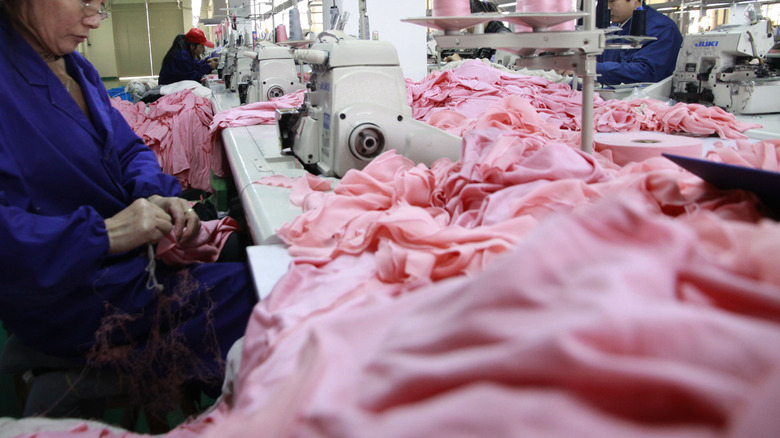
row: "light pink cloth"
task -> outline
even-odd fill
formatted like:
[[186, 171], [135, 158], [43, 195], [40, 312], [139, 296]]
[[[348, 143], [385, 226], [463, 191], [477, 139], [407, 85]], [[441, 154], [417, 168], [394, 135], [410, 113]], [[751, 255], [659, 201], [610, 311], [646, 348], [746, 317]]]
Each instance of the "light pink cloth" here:
[[142, 103], [134, 104], [124, 103], [119, 98], [112, 99], [112, 105], [119, 110], [137, 135], [154, 151], [163, 171], [176, 177], [183, 188], [194, 188], [211, 192], [211, 170], [218, 176], [224, 175], [220, 151], [215, 151], [213, 141], [209, 133], [209, 128], [212, 123], [213, 112], [210, 100], [196, 95], [189, 90], [183, 90], [162, 97], [149, 105], [148, 113]]
[[201, 222], [201, 226], [198, 235], [191, 241], [184, 244], [177, 242], [171, 231], [158, 242], [156, 256], [170, 265], [184, 265], [202, 262], [214, 262], [218, 259], [225, 242], [232, 232], [240, 230], [237, 222], [228, 215], [221, 219]]
[[277, 187], [283, 187], [291, 189], [290, 200], [293, 205], [300, 206], [306, 211], [319, 206], [322, 201], [325, 192], [332, 190], [332, 182], [326, 179], [318, 177], [307, 172], [304, 177], [298, 178], [293, 178], [282, 175], [275, 175], [264, 177], [253, 183], [256, 184], [267, 185]]
[[[498, 70], [476, 60], [468, 60], [457, 69], [431, 73], [419, 82], [407, 81], [408, 95], [415, 119], [426, 121], [456, 134], [487, 124], [504, 125], [506, 129], [514, 129], [522, 119], [509, 118], [502, 120], [496, 116], [504, 112], [515, 112], [525, 115], [529, 113], [524, 107], [514, 108], [519, 104], [532, 107], [543, 124], [579, 132], [582, 107], [581, 93], [564, 84], [557, 84], [539, 77], [521, 75]], [[639, 99], [631, 101], [613, 100], [604, 101], [597, 93], [594, 97], [594, 128], [600, 132], [617, 132], [629, 130], [639, 130], [702, 135], [717, 135], [723, 138], [746, 138], [741, 132], [761, 125], [738, 122], [735, 116], [717, 107], [705, 107], [701, 105], [680, 103], [670, 106], [661, 101], [649, 99]], [[433, 115], [440, 111], [450, 112], [447, 116], [432, 120]]]

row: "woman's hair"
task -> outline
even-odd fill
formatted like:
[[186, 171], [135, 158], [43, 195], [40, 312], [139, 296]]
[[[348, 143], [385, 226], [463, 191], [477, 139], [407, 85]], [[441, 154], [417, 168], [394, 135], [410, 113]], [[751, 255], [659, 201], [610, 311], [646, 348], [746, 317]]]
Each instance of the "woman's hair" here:
[[188, 52], [193, 53], [194, 46], [198, 45], [186, 41], [184, 34], [178, 34], [174, 39], [172, 46], [166, 54], [163, 60], [163, 64], [167, 64], [173, 57], [177, 53], [183, 50], [188, 50]]

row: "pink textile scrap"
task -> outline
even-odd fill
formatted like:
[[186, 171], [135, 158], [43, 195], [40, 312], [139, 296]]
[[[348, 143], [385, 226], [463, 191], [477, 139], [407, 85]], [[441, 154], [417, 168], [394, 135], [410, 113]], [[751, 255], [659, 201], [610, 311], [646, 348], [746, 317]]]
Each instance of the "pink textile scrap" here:
[[176, 266], [202, 262], [207, 263], [216, 261], [227, 239], [232, 232], [240, 230], [237, 222], [227, 215], [221, 219], [201, 222], [201, 227], [198, 234], [193, 240], [183, 244], [176, 241], [171, 231], [160, 240], [157, 247], [156, 256], [168, 264]]
[[332, 182], [326, 179], [318, 177], [312, 174], [307, 172], [302, 177], [294, 178], [282, 175], [273, 175], [264, 177], [252, 183], [277, 187], [282, 187], [291, 189], [290, 199], [292, 204], [303, 207], [303, 212], [318, 206], [321, 201], [323, 192], [332, 191]]

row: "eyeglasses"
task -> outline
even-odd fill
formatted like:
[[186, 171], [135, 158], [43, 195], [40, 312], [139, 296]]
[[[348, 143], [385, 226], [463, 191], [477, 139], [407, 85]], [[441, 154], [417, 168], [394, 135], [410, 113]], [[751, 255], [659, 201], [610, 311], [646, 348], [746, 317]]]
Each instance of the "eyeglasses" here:
[[99, 15], [101, 21], [106, 19], [109, 15], [105, 8], [105, 3], [101, 2], [99, 6], [92, 5], [92, 2], [86, 2], [82, 0], [79, 0], [82, 5], [82, 10], [83, 14], [87, 17], [91, 17], [95, 15]]

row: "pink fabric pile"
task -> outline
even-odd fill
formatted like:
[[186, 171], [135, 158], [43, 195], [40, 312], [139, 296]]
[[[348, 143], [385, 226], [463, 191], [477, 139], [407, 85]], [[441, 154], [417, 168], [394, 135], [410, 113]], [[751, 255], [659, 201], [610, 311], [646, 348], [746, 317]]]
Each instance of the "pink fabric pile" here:
[[[406, 79], [407, 97], [415, 118], [460, 136], [469, 130], [493, 127], [509, 130], [528, 130], [528, 125], [543, 126], [543, 134], [548, 138], [575, 146], [579, 145], [580, 120], [582, 109], [582, 94], [568, 85], [555, 83], [540, 77], [516, 74], [496, 69], [477, 60], [467, 60], [458, 68], [441, 72], [433, 72], [418, 82]], [[605, 101], [598, 95], [594, 95], [594, 129], [599, 132], [620, 132], [636, 130], [703, 135], [715, 135], [725, 139], [746, 138], [741, 132], [761, 125], [740, 122], [731, 114], [717, 107], [680, 103], [672, 105], [654, 99], [637, 99], [633, 101], [611, 100]], [[299, 107], [303, 101], [303, 90], [268, 102], [260, 102], [223, 111], [216, 115], [210, 129], [214, 141], [219, 142], [221, 128], [275, 123], [275, 109]]]
[[[438, 160], [431, 168], [413, 163], [390, 150], [360, 171], [349, 171], [332, 192], [313, 176], [294, 181], [279, 177], [258, 182], [288, 186], [304, 213], [278, 231], [296, 259], [268, 297], [256, 306], [248, 327], [235, 391], [212, 412], [167, 434], [171, 437], [411, 437], [708, 437], [756, 438], [780, 436], [780, 265], [780, 225], [762, 217], [756, 198], [746, 191], [720, 191], [661, 157], [619, 167], [600, 154], [586, 155], [570, 145], [565, 125], [537, 108], [539, 100], [495, 95], [485, 86], [484, 121], [475, 113], [449, 123], [466, 123], [461, 161]], [[708, 159], [780, 172], [780, 141], [738, 142], [736, 149], [715, 148]], [[456, 86], [452, 105], [444, 98], [424, 113], [430, 117], [453, 106], [461, 111], [476, 111]], [[82, 427], [72, 433], [37, 433], [36, 437], [119, 437], [106, 428]], [[688, 107], [665, 120], [693, 130], [685, 117], [710, 117]], [[518, 112], [503, 115], [488, 109], [499, 103]], [[722, 135], [731, 135], [724, 122], [712, 128]], [[627, 121], [614, 110], [608, 118]], [[425, 98], [434, 103], [440, 96], [434, 92]]]
[[193, 188], [212, 192], [210, 180], [212, 169], [217, 176], [224, 176], [221, 150], [216, 150], [209, 132], [213, 117], [213, 112], [210, 100], [196, 95], [187, 89], [161, 97], [149, 105], [148, 113], [143, 103], [134, 104], [117, 98], [112, 99], [112, 105], [120, 111], [136, 134], [143, 139], [144, 143], [154, 150], [163, 171], [176, 177], [184, 189]]
[[[618, 169], [601, 167], [599, 160], [562, 144], [537, 145], [525, 136], [475, 130], [466, 135], [462, 163], [441, 161], [428, 170], [388, 151], [362, 170], [348, 173], [331, 195], [280, 231], [297, 260], [266, 301], [258, 304], [246, 336], [240, 376], [230, 410], [223, 406], [205, 433], [206, 437], [242, 437], [262, 429], [271, 436], [354, 437], [473, 436], [770, 437], [780, 433], [780, 422], [773, 411], [780, 399], [780, 277], [775, 255], [780, 251], [780, 225], [762, 218], [750, 193], [718, 191], [665, 159], [655, 158]], [[780, 142], [743, 143], [738, 151], [715, 150], [712, 159], [770, 162], [780, 152]]]
[[[469, 60], [457, 69], [431, 73], [418, 83], [407, 81], [407, 90], [414, 117], [458, 135], [470, 129], [479, 129], [489, 126], [511, 129], [523, 128], [528, 117], [538, 119], [551, 129], [558, 128], [579, 132], [582, 108], [581, 93], [564, 84], [558, 84], [539, 77], [519, 75], [495, 69], [479, 61]], [[599, 132], [619, 132], [638, 130], [701, 135], [717, 135], [722, 138], [746, 138], [741, 132], [761, 125], [738, 122], [734, 115], [716, 107], [679, 103], [672, 105], [654, 99], [637, 99], [632, 101], [612, 100], [605, 101], [598, 95], [594, 95], [594, 129]], [[568, 142], [579, 143], [573, 132], [567, 132]]]

